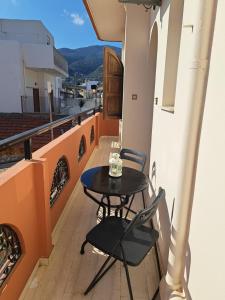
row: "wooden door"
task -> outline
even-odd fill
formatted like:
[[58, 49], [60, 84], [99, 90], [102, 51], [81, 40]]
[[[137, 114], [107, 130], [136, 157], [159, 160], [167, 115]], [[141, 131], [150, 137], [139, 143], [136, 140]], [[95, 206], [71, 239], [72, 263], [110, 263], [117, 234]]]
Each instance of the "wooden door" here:
[[104, 79], [103, 102], [103, 106], [104, 118], [109, 118], [120, 119], [122, 116], [122, 108], [123, 86], [123, 66], [121, 61], [117, 55], [112, 49], [105, 47], [104, 50]]
[[33, 88], [33, 102], [34, 112], [40, 112], [40, 104], [39, 93], [39, 89], [37, 88]]
[[51, 90], [50, 97], [51, 105], [51, 109], [53, 113], [54, 111], [54, 103], [53, 99], [54, 101], [53, 90]]

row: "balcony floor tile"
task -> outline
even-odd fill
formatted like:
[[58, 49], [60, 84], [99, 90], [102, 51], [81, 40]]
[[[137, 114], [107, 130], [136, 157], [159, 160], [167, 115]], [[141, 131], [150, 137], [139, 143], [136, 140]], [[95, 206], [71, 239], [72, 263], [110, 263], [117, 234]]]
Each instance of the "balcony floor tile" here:
[[[27, 286], [25, 296], [21, 299], [28, 300], [92, 300], [124, 300], [129, 299], [127, 284], [123, 266], [118, 261], [113, 267], [88, 295], [84, 297], [83, 293], [105, 258], [103, 254], [90, 245], [86, 245], [86, 252], [82, 257], [79, 253], [80, 247], [88, 230], [96, 224], [96, 211], [97, 207], [95, 203], [87, 198], [84, 193], [80, 182], [78, 182], [53, 232], [53, 241], [54, 247], [47, 266], [39, 266], [32, 279], [31, 285]], [[130, 268], [131, 279], [135, 300], [146, 300], [151, 298], [159, 282], [157, 269], [154, 255], [151, 251], [141, 265], [135, 268]], [[96, 147], [85, 169], [93, 166], [107, 164], [110, 151], [113, 151], [110, 147], [113, 138], [105, 137], [101, 139], [99, 147]], [[141, 203], [139, 200], [135, 203]]]

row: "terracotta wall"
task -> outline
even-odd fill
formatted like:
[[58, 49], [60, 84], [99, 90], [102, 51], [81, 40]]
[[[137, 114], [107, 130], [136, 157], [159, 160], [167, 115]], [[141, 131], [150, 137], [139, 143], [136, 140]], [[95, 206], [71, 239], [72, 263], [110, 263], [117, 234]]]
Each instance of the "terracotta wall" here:
[[5, 299], [9, 300], [14, 299], [18, 299], [21, 290], [32, 271], [40, 255], [39, 233], [38, 226], [39, 212], [37, 205], [37, 200], [34, 182], [34, 166], [32, 162], [21, 162], [0, 176], [0, 196], [1, 194], [0, 203], [0, 223], [10, 225], [15, 231], [20, 239], [23, 253], [7, 280], [5, 282], [0, 291], [0, 299]]
[[[77, 126], [71, 129], [47, 145], [35, 152], [31, 161], [22, 161], [1, 174], [0, 177], [0, 200], [1, 204], [0, 215], [0, 224], [7, 224], [14, 228], [19, 237], [22, 247], [23, 254], [10, 274], [0, 289], [0, 299], [14, 300], [18, 299], [20, 294], [40, 257], [49, 257], [52, 249], [51, 233], [59, 217], [94, 148], [98, 144], [100, 135], [118, 135], [118, 120], [107, 121], [102, 119], [102, 114], [98, 113], [84, 121], [81, 126]], [[51, 209], [49, 199], [51, 186], [57, 161], [64, 155], [69, 165], [69, 172], [70, 178]], [[78, 163], [78, 156], [80, 140], [83, 134], [86, 140], [86, 152], [82, 158]], [[95, 130], [95, 141], [90, 145], [90, 134], [92, 125]]]
[[[54, 170], [56, 165], [58, 161], [63, 155], [66, 159], [68, 163], [69, 167], [69, 175], [70, 177], [63, 191], [58, 198], [51, 209], [51, 225], [52, 229], [53, 229], [65, 205], [67, 200], [70, 195], [86, 164], [95, 146], [95, 141], [90, 145], [90, 137], [91, 127], [94, 126], [96, 133], [96, 119], [97, 118], [93, 117], [83, 122], [82, 126], [77, 126], [75, 130], [71, 130], [59, 138], [54, 142], [54, 148], [51, 144], [45, 147], [45, 152], [42, 157], [46, 159], [48, 163], [48, 170], [49, 181], [51, 184], [54, 174]], [[80, 161], [78, 161], [78, 157], [80, 141], [83, 135], [84, 135], [86, 143], [86, 151]], [[37, 155], [41, 153], [37, 153]]]
[[117, 119], [105, 119], [103, 118], [103, 114], [100, 114], [99, 117], [100, 127], [99, 125], [100, 131], [99, 136], [118, 136], [119, 134], [119, 120]]

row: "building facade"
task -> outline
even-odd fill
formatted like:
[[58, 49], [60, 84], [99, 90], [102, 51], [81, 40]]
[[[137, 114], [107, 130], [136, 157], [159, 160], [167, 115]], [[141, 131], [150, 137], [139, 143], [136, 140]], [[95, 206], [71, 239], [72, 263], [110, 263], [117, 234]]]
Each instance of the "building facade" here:
[[224, 96], [225, 90], [224, 86], [225, 60], [224, 56], [225, 46], [223, 37], [224, 20], [222, 12], [225, 8], [225, 2], [213, 0], [162, 0], [161, 6], [147, 9], [141, 5], [131, 4], [124, 4], [118, 1], [103, 1], [85, 0], [85, 4], [99, 39], [109, 41], [121, 41], [123, 45], [122, 59], [124, 68], [122, 126], [122, 146], [141, 150], [148, 154], [149, 161], [147, 171], [152, 183], [153, 190], [157, 191], [160, 186], [166, 190], [166, 198], [159, 210], [155, 225], [160, 231], [159, 247], [163, 274], [160, 285], [161, 299], [224, 299], [225, 289], [222, 283], [225, 266], [223, 254], [225, 250], [224, 232], [225, 224], [224, 212], [225, 208], [224, 173], [225, 162], [224, 158], [225, 142], [221, 131], [225, 126], [224, 113], [225, 109]]
[[[0, 86], [1, 93], [0, 98], [0, 112], [49, 112], [49, 93], [53, 108], [58, 104], [53, 100], [59, 98], [62, 85], [62, 79], [68, 76], [68, 65], [66, 61], [56, 49], [54, 45], [54, 39], [50, 32], [44, 26], [41, 21], [17, 20], [12, 20], [0, 19], [0, 63], [1, 67], [0, 72], [1, 79]], [[49, 85], [51, 92], [47, 89]]]

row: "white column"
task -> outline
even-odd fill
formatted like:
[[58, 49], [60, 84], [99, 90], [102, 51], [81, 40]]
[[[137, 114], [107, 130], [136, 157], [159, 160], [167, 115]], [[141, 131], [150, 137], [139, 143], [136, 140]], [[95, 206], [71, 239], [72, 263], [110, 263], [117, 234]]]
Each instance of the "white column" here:
[[172, 227], [167, 272], [165, 279], [162, 285], [161, 294], [162, 299], [185, 299], [183, 294], [180, 298], [183, 291], [183, 283], [185, 263], [189, 231], [191, 219], [191, 214], [198, 154], [198, 150], [200, 138], [202, 121], [207, 83], [213, 33], [217, 3], [217, 0], [195, 0], [196, 18], [194, 23], [193, 32], [195, 39], [191, 62], [186, 71], [189, 72], [189, 79], [187, 83], [188, 87], [187, 91], [189, 92], [184, 99], [188, 102], [186, 113], [184, 117], [185, 127], [182, 144], [181, 156], [181, 160], [179, 164], [177, 189], [176, 194], [176, 202]]

